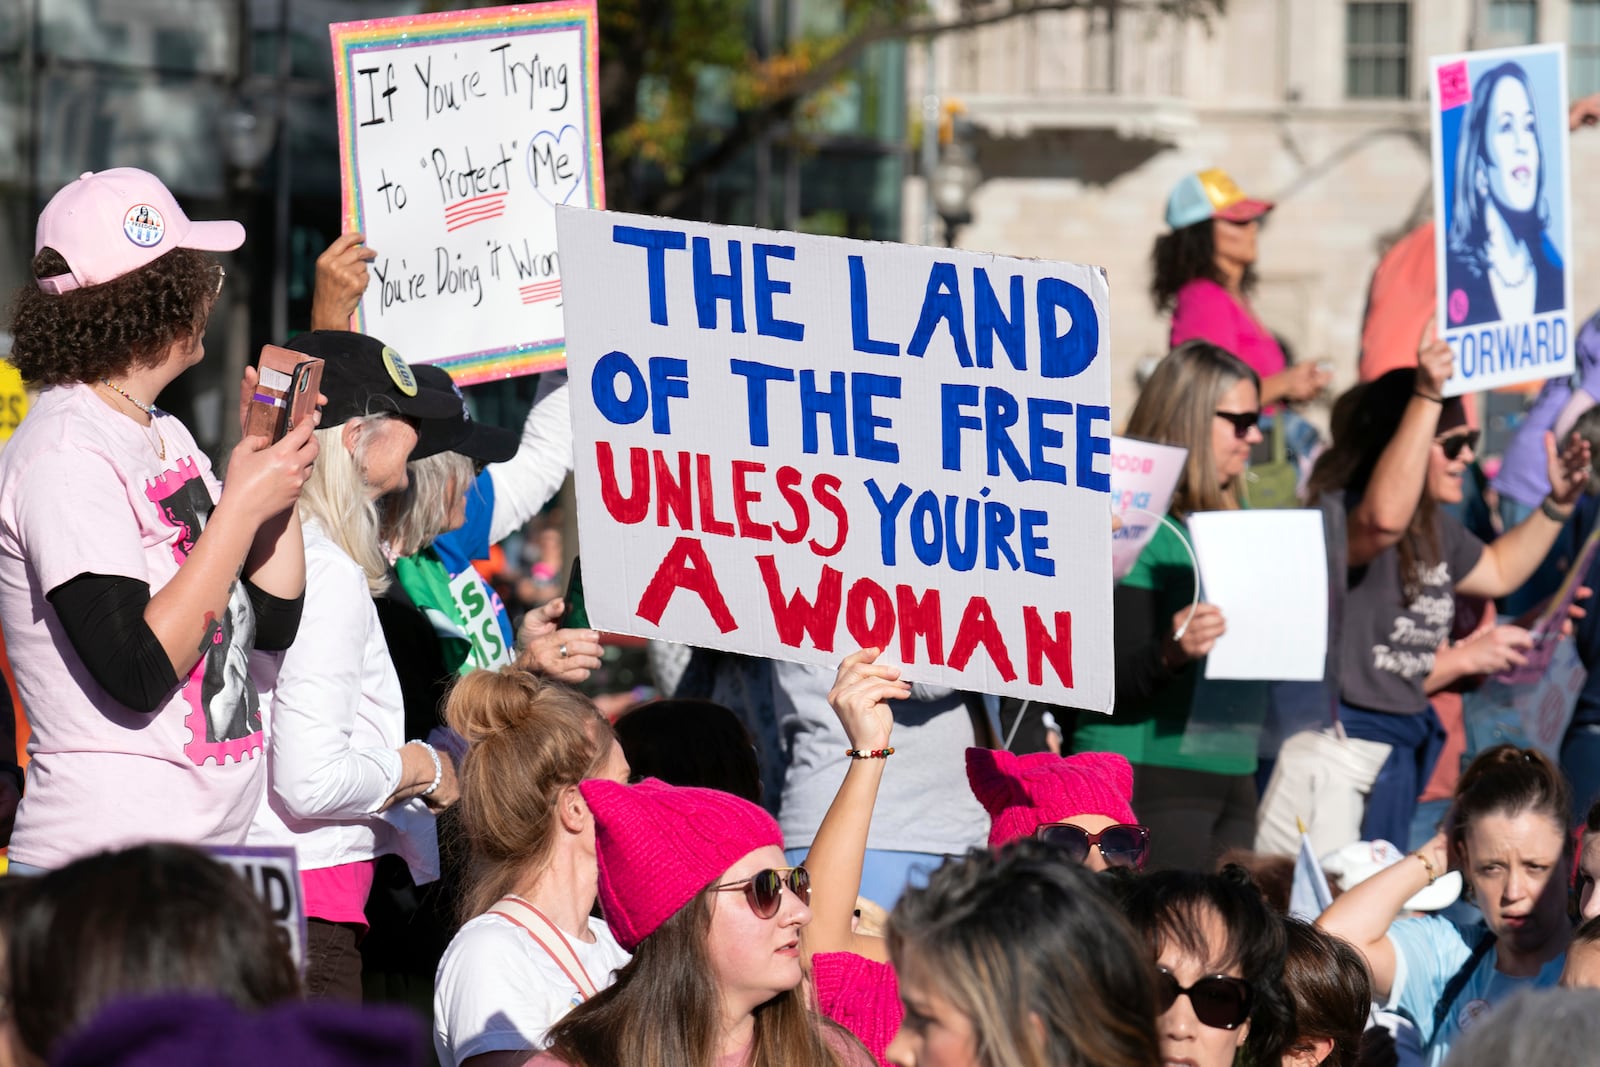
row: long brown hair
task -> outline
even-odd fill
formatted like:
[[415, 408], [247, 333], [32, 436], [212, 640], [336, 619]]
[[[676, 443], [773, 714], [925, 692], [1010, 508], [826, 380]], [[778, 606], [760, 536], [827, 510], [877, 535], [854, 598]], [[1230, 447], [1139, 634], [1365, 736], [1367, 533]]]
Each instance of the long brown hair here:
[[[638, 944], [631, 961], [618, 972], [612, 985], [578, 1006], [551, 1028], [549, 1052], [571, 1067], [710, 1067], [719, 1059], [721, 1000], [707, 947], [711, 921], [710, 891], [706, 888]], [[855, 1040], [808, 1008], [798, 988], [780, 994], [756, 1009], [750, 1067], [849, 1067], [823, 1036], [825, 1029], [847, 1044]]]
[[1172, 498], [1171, 510], [1181, 518], [1195, 512], [1238, 508], [1242, 499], [1239, 481], [1225, 488], [1218, 479], [1211, 442], [1216, 410], [1222, 396], [1240, 381], [1250, 381], [1260, 394], [1260, 379], [1253, 369], [1226, 350], [1204, 341], [1192, 340], [1177, 346], [1160, 363], [1140, 393], [1124, 433], [1129, 437], [1185, 448], [1189, 451]]
[[899, 973], [921, 976], [971, 1022], [981, 1067], [1156, 1067], [1160, 1060], [1156, 978], [1140, 939], [1101, 890], [1097, 878], [1044, 842], [1024, 837], [993, 851], [976, 849], [936, 870], [925, 888], [910, 889], [898, 900], [889, 922], [889, 949]]
[[[1344, 493], [1354, 502], [1364, 496], [1376, 466], [1397, 431], [1416, 388], [1416, 369], [1412, 367], [1394, 369], [1372, 381], [1351, 388], [1336, 401], [1331, 417], [1332, 444], [1316, 461], [1307, 483], [1306, 499], [1314, 505], [1324, 493]], [[1440, 555], [1436, 518], [1437, 506], [1425, 484], [1418, 505], [1397, 546], [1404, 595], [1408, 602], [1418, 594], [1420, 570], [1438, 564]], [[1459, 398], [1445, 399], [1443, 417], [1465, 416]]]
[[532, 869], [546, 862], [555, 840], [556, 812], [562, 792], [594, 774], [608, 756], [614, 733], [589, 699], [568, 686], [507, 666], [497, 671], [476, 670], [458, 680], [446, 701], [445, 720], [469, 742], [468, 754], [458, 770], [461, 797], [456, 807], [470, 854], [471, 871], [462, 903], [463, 921], [484, 913]]
[[1349, 943], [1299, 919], [1284, 919], [1287, 949], [1284, 963], [1283, 986], [1294, 1007], [1295, 1035], [1286, 1051], [1299, 1052], [1309, 1050], [1316, 1039], [1332, 1040], [1331, 1052], [1320, 1062], [1321, 1067], [1354, 1067], [1372, 1002], [1371, 978], [1365, 960]]

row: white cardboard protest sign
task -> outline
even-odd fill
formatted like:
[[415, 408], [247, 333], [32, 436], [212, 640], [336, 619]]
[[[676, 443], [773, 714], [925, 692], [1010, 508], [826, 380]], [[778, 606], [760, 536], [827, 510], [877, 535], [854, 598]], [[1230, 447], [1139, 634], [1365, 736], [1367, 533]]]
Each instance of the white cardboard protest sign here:
[[1435, 323], [1454, 354], [1454, 373], [1443, 391], [1455, 395], [1568, 374], [1573, 372], [1571, 192], [1565, 45], [1517, 47], [1430, 58], [1437, 307]]
[[1187, 456], [1187, 449], [1123, 437], [1112, 437], [1111, 485], [1113, 513], [1122, 520], [1122, 527], [1113, 534], [1113, 578], [1119, 581], [1131, 571], [1140, 554], [1153, 537], [1168, 508]]
[[599, 629], [830, 666], [858, 647], [879, 646], [908, 678], [1107, 711], [1112, 704], [1109, 355], [1106, 280], [1098, 268], [564, 208], [556, 215], [564, 271], [576, 480], [587, 608]]
[[1189, 515], [1188, 524], [1200, 569], [1204, 600], [1221, 608], [1227, 628], [1206, 659], [1207, 679], [1318, 681], [1325, 676], [1328, 641], [1328, 574], [1322, 513], [1314, 508], [1200, 512]]
[[411, 362], [438, 362], [462, 385], [560, 367], [563, 359], [562, 285], [553, 214], [556, 204], [604, 206], [597, 86], [598, 32], [594, 0], [555, 0], [551, 2], [331, 24], [340, 138], [345, 229], [361, 231], [378, 258], [356, 318], [357, 328], [394, 344]]
[[207, 853], [239, 874], [262, 901], [281, 931], [295, 963], [304, 969], [307, 932], [302, 885], [299, 877], [296, 852], [292, 846], [209, 846]]

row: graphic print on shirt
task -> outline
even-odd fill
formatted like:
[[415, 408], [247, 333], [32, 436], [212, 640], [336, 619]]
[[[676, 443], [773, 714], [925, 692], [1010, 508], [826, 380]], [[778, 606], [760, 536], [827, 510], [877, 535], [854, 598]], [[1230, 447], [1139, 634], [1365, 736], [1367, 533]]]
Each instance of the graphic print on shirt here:
[[1443, 561], [1430, 566], [1418, 564], [1417, 583], [1419, 592], [1402, 614], [1395, 617], [1386, 643], [1373, 646], [1373, 663], [1376, 668], [1409, 679], [1425, 677], [1433, 671], [1436, 650], [1448, 637], [1455, 612], [1455, 605], [1448, 562]]
[[[213, 761], [218, 765], [258, 754], [264, 746], [258, 696], [248, 677], [248, 659], [255, 640], [255, 620], [251, 605], [240, 581], [231, 586], [228, 606], [221, 619], [212, 618], [202, 641], [203, 654], [180, 691], [190, 710], [184, 719], [191, 733], [184, 752], [197, 767]], [[181, 565], [197, 543], [213, 505], [206, 482], [192, 459], [183, 459], [178, 466], [146, 484], [146, 496], [157, 507], [164, 522], [179, 533], [171, 546], [175, 561]]]

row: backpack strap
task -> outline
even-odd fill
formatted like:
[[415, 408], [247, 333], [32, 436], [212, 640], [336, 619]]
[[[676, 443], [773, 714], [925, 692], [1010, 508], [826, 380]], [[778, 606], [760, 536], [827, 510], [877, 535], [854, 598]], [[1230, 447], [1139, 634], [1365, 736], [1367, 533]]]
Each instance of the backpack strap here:
[[514, 895], [507, 895], [495, 903], [488, 913], [500, 916], [523, 930], [557, 965], [578, 990], [584, 1000], [594, 997], [598, 990], [564, 933], [538, 909], [522, 898]]
[[1433, 1035], [1438, 1034], [1451, 1009], [1485, 956], [1495, 943], [1496, 935], [1486, 927], [1468, 958], [1459, 970], [1454, 974], [1446, 985], [1434, 1010], [1433, 1021]]

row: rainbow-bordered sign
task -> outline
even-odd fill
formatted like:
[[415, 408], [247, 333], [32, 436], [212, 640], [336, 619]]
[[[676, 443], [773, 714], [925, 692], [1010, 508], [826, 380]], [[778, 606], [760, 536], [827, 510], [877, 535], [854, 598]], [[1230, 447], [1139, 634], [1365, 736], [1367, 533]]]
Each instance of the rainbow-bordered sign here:
[[362, 232], [377, 255], [354, 327], [394, 345], [411, 362], [441, 364], [463, 385], [557, 368], [565, 362], [562, 280], [553, 216], [556, 205], [604, 207], [597, 82], [598, 34], [594, 0], [557, 0], [546, 3], [331, 24], [340, 135], [344, 227]]

